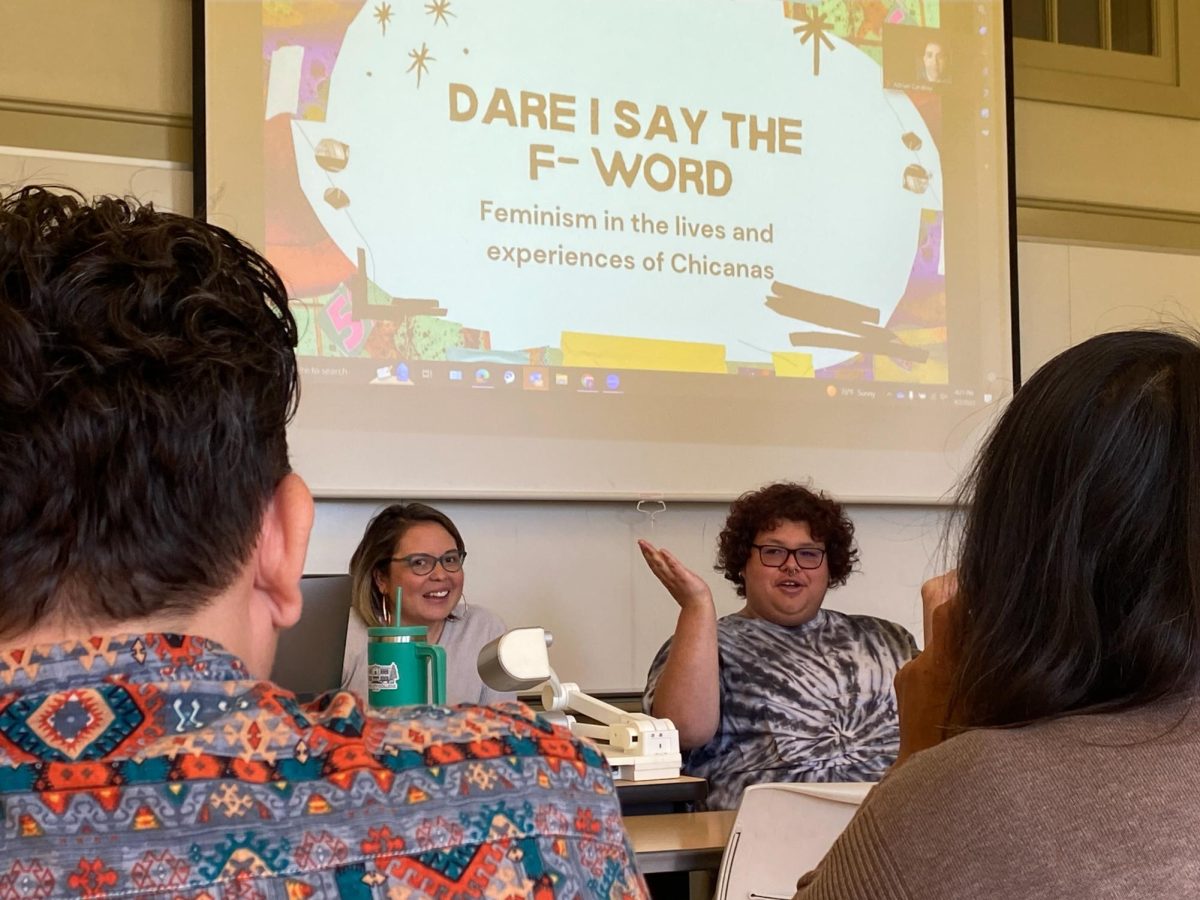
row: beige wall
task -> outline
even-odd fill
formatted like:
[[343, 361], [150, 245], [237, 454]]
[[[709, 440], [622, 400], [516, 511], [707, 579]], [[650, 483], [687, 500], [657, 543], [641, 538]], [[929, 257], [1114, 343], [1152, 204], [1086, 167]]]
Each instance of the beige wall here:
[[[1165, 248], [1200, 248], [1200, 179], [1191, 177], [1190, 162], [1200, 154], [1200, 122], [1019, 100], [1017, 107], [1017, 189], [1022, 200], [1020, 260], [1022, 351], [1026, 372], [1064, 347], [1102, 329], [1166, 319], [1200, 321], [1200, 256], [1083, 245], [1118, 238]], [[557, 633], [553, 659], [561, 675], [593, 688], [638, 688], [650, 658], [673, 625], [675, 605], [644, 572], [633, 542], [640, 536], [667, 545], [709, 579], [723, 612], [737, 608], [734, 594], [710, 571], [714, 540], [725, 514], [720, 504], [675, 504], [653, 521], [628, 503], [475, 503], [447, 504], [472, 547], [467, 596], [500, 612], [512, 624], [544, 624]], [[0, 7], [7, 53], [0, 55], [0, 146], [31, 147], [189, 162], [190, 32], [188, 0], [5, 0]], [[918, 586], [939, 567], [943, 512], [933, 508], [859, 507], [853, 510], [863, 554], [863, 570], [829, 600], [835, 608], [885, 615], [920, 633]], [[0, 149], [0, 182], [35, 175], [100, 190], [103, 183], [147, 195], [168, 208], [186, 209], [191, 184], [186, 169], [144, 162], [80, 160], [51, 152], [7, 153]], [[308, 569], [313, 573], [342, 572], [374, 502], [320, 501]], [[1065, 227], [1075, 240], [1059, 244], [1045, 239]]]
[[1079, 243], [1160, 248], [1192, 253], [1200, 252], [1200, 180], [1192, 176], [1200, 160], [1200, 121], [1018, 99], [1015, 114], [1018, 229], [1024, 236]]
[[1018, 100], [1016, 110], [1018, 196], [1200, 213], [1200, 178], [1191, 177], [1200, 164], [1200, 121], [1041, 102]]
[[0, 7], [4, 52], [0, 54], [0, 145], [40, 148], [191, 162], [191, 0], [4, 0]]

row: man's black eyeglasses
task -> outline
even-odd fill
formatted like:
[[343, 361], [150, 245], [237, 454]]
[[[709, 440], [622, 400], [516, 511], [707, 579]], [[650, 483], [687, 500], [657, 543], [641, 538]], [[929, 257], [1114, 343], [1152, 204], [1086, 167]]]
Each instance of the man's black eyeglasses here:
[[794, 556], [797, 564], [800, 568], [808, 570], [816, 569], [821, 566], [826, 551], [822, 548], [812, 547], [803, 547], [791, 549], [775, 545], [763, 545], [751, 544], [758, 552], [760, 560], [764, 566], [772, 568], [780, 568], [785, 564], [789, 556]]

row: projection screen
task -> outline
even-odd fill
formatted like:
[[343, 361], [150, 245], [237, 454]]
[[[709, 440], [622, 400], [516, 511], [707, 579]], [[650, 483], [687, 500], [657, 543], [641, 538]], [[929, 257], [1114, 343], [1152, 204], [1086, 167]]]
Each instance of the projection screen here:
[[1003, 5], [997, 0], [831, 0], [814, 4], [753, 0], [272, 0], [198, 0], [197, 205], [204, 215], [260, 248], [283, 274], [301, 331], [302, 403], [290, 435], [296, 469], [324, 496], [726, 499], [768, 479], [810, 480], [848, 501], [927, 502], [944, 498], [1013, 383], [1011, 164]]

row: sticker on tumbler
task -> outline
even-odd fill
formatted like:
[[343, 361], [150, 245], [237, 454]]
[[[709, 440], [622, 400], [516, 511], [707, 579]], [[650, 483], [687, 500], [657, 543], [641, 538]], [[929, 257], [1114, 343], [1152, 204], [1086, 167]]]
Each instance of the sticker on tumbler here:
[[384, 665], [372, 664], [368, 666], [368, 688], [369, 692], [397, 690], [399, 684], [399, 673], [395, 662]]

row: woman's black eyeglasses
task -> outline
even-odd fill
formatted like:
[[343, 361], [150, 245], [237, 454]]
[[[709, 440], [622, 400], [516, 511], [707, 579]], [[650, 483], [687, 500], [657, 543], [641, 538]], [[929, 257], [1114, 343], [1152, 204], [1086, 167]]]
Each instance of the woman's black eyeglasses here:
[[436, 565], [440, 563], [445, 572], [454, 573], [461, 570], [466, 556], [466, 551], [452, 550], [438, 556], [427, 554], [411, 554], [404, 557], [391, 557], [390, 561], [400, 563], [408, 567], [414, 574], [419, 576], [431, 573]]

